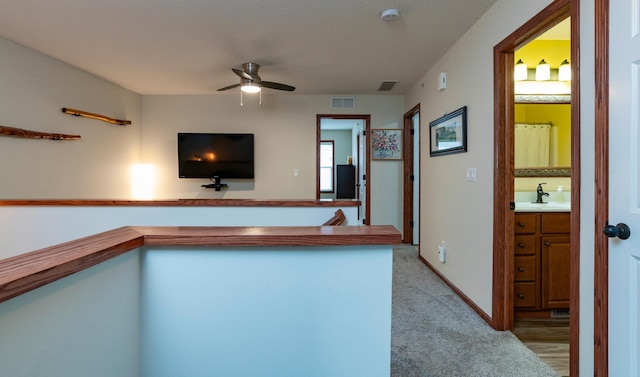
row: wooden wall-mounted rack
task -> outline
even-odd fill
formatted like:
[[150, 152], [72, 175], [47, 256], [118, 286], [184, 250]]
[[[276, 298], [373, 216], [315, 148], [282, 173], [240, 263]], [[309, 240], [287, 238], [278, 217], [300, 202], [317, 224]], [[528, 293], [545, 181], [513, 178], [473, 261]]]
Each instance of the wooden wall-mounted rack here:
[[112, 118], [98, 114], [88, 112], [69, 108], [62, 108], [62, 112], [72, 115], [77, 116], [90, 118], [100, 120], [109, 123], [119, 125], [130, 125], [132, 122], [128, 120], [121, 120]]

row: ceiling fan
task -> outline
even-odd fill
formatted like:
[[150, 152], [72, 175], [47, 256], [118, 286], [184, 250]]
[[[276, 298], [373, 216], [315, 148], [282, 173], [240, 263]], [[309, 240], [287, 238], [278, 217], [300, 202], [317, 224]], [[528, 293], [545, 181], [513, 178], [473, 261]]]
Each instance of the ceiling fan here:
[[232, 68], [233, 72], [240, 77], [240, 83], [231, 85], [219, 89], [216, 91], [223, 91], [235, 88], [240, 87], [243, 92], [250, 93], [255, 93], [260, 92], [262, 87], [267, 88], [286, 91], [294, 91], [295, 87], [285, 84], [267, 81], [263, 81], [258, 74], [259, 64], [249, 62], [242, 65], [243, 70]]

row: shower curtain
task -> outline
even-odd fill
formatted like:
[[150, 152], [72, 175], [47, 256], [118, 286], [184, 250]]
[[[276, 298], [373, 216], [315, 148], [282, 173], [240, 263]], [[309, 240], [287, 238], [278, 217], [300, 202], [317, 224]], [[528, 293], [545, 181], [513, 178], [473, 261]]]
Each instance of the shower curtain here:
[[530, 167], [546, 167], [550, 165], [550, 134], [551, 124], [525, 124], [521, 123], [515, 125], [515, 158], [514, 162], [515, 168]]

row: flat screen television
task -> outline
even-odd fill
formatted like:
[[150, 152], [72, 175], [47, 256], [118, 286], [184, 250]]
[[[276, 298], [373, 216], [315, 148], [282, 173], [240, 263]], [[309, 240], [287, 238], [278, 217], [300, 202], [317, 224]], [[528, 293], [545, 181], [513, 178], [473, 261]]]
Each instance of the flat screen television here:
[[254, 135], [238, 133], [177, 133], [178, 144], [179, 178], [199, 178], [218, 179], [222, 178], [231, 179], [254, 179]]

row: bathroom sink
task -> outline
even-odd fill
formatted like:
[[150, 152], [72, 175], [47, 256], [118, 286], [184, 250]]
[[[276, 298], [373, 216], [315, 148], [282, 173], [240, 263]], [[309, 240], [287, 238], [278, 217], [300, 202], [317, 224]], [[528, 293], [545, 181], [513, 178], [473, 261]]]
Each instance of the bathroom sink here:
[[546, 202], [542, 203], [528, 202], [516, 202], [515, 212], [568, 212], [572, 209], [569, 202]]

